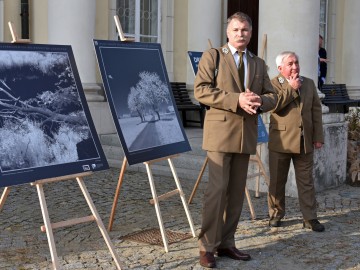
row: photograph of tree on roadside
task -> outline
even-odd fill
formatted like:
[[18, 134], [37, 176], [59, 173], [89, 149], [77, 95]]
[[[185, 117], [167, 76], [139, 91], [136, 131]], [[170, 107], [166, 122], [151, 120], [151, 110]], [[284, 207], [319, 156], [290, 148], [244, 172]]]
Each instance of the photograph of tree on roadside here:
[[167, 72], [163, 59], [160, 44], [148, 43], [125, 43], [114, 41], [106, 41], [94, 40], [95, 49], [106, 93], [113, 116], [122, 145], [130, 164], [141, 162], [191, 150], [186, 135], [181, 124], [167, 76]]

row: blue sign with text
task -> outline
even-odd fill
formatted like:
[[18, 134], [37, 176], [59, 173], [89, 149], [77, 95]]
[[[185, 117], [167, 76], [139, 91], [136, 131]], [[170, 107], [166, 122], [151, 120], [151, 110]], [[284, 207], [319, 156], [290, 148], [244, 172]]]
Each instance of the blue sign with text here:
[[193, 69], [194, 75], [196, 75], [198, 69], [198, 65], [201, 57], [202, 56], [202, 52], [188, 51], [188, 55]]

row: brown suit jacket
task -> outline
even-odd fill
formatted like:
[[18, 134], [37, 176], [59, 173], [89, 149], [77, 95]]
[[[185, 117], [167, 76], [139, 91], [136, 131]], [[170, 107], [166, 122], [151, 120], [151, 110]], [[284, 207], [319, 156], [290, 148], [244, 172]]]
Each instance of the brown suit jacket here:
[[272, 112], [270, 117], [269, 136], [269, 141], [268, 146], [270, 150], [278, 152], [289, 153], [300, 153], [300, 140], [301, 132], [303, 132], [305, 153], [309, 153], [313, 151], [313, 142], [324, 142], [323, 134], [322, 115], [321, 105], [314, 82], [310, 78], [302, 77], [302, 85], [300, 89], [300, 96], [293, 90], [284, 77], [281, 74], [271, 80], [274, 88], [278, 94], [278, 101], [276, 107]]
[[[205, 115], [204, 126], [203, 146], [204, 150], [231, 153], [237, 153], [256, 154], [258, 116], [248, 114], [239, 107], [238, 101], [241, 90], [238, 72], [235, 61], [227, 44], [219, 48], [219, 68], [217, 77], [214, 80], [214, 75], [216, 63], [216, 53], [215, 49], [211, 49], [203, 53], [199, 64], [194, 86], [194, 94], [196, 99], [200, 102], [211, 107]], [[274, 108], [277, 98], [269, 79], [265, 62], [250, 52], [247, 52], [247, 61], [248, 65], [247, 80], [248, 83], [247, 88], [261, 96], [263, 102], [262, 107], [263, 111], [268, 111]]]

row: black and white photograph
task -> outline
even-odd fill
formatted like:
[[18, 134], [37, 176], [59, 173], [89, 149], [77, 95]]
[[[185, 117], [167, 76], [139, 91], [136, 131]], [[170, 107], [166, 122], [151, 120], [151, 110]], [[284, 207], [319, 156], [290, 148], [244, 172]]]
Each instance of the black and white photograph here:
[[123, 149], [130, 165], [172, 155], [191, 150], [188, 140], [182, 126], [172, 93], [160, 45], [155, 43], [143, 43], [137, 42], [129, 43], [116, 41], [94, 40], [95, 50], [106, 94]]
[[48, 178], [64, 176], [83, 172], [107, 169], [108, 165], [99, 141], [85, 98], [72, 51], [71, 46], [63, 45], [14, 44], [1, 43], [0, 49], [0, 187], [25, 183]]

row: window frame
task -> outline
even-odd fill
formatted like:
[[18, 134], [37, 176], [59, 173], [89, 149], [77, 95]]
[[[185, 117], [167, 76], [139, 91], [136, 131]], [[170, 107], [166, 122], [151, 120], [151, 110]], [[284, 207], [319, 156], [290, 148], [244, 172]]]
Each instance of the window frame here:
[[[324, 10], [324, 21], [321, 20], [321, 16], [320, 15], [319, 24], [319, 33], [323, 38], [323, 46], [326, 50], [327, 46], [327, 42], [328, 28], [328, 18], [329, 4], [329, 0], [323, 0], [321, 1], [320, 2], [320, 13], [321, 15], [321, 11]], [[323, 27], [324, 31], [322, 33], [321, 30]]]
[[[156, 39], [156, 43], [161, 43], [161, 0], [156, 0], [158, 1], [157, 6], [157, 35], [144, 35], [140, 33], [141, 23], [141, 18], [140, 14], [141, 10], [141, 0], [130, 0], [135, 2], [135, 7], [134, 24], [135, 22], [134, 29], [134, 33], [129, 33], [124, 29], [129, 29], [124, 25], [122, 25], [122, 28], [126, 37], [130, 37], [134, 38], [135, 42], [140, 42], [141, 38], [145, 38]], [[115, 1], [114, 6], [115, 4], [115, 14], [119, 16], [120, 22], [121, 20], [118, 10], [119, 9], [118, 5], [118, 1], [113, 0]], [[117, 37], [118, 37], [117, 33], [115, 33]], [[148, 0], [151, 1], [153, 0]]]

